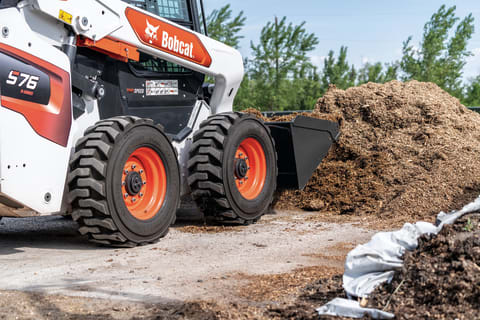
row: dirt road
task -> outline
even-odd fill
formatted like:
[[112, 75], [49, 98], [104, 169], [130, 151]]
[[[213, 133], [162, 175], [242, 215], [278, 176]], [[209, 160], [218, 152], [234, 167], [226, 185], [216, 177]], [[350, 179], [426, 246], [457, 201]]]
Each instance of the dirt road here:
[[[88, 243], [76, 233], [76, 223], [61, 217], [31, 218], [22, 220], [4, 219], [0, 222], [0, 290], [5, 290], [0, 297], [0, 319], [15, 315], [4, 311], [10, 310], [22, 318], [46, 316], [35, 305], [42, 301], [61, 301], [62, 308], [78, 308], [95, 315], [95, 304], [99, 310], [106, 306], [116, 309], [137, 303], [145, 303], [165, 305], [183, 303], [189, 301], [214, 301], [218, 303], [229, 303], [233, 301], [250, 301], [258, 291], [255, 285], [279, 274], [282, 279], [288, 274], [300, 270], [312, 271], [317, 276], [322, 273], [341, 272], [344, 256], [353, 245], [367, 241], [374, 232], [360, 228], [359, 223], [332, 223], [310, 218], [319, 213], [279, 212], [265, 217], [260, 223], [251, 226], [234, 228], [206, 227], [198, 220], [200, 216], [182, 214], [168, 236], [156, 244], [132, 249], [116, 249], [102, 248]], [[32, 299], [39, 294], [47, 294], [48, 298]], [[93, 299], [93, 303], [75, 297]], [[130, 314], [122, 312], [122, 317]]]

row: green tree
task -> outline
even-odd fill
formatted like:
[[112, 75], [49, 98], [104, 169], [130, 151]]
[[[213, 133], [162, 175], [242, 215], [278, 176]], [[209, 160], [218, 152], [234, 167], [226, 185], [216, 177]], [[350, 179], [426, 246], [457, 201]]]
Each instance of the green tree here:
[[[249, 76], [248, 72], [246, 72], [243, 80], [235, 98], [234, 103], [234, 110], [241, 111], [247, 108], [258, 108], [255, 99], [252, 95], [254, 95], [255, 91], [255, 81], [251, 80]], [[249, 70], [250, 61], [247, 57], [244, 60], [244, 66], [245, 70]]]
[[287, 94], [287, 104], [291, 110], [309, 110], [314, 108], [318, 98], [322, 95], [319, 73], [316, 67], [312, 67], [314, 68], [309, 69], [308, 73], [303, 76], [296, 79], [291, 80], [289, 84], [289, 90], [290, 94]]
[[456, 6], [447, 9], [443, 4], [438, 11], [432, 15], [430, 21], [425, 24], [424, 29], [423, 38], [417, 50], [413, 44], [411, 35], [403, 44], [403, 56], [401, 62], [401, 68], [404, 73], [403, 80], [415, 79], [421, 81], [434, 82], [453, 95], [461, 98], [463, 89], [461, 80], [463, 69], [466, 63], [466, 58], [472, 54], [467, 49], [468, 40], [470, 40], [474, 31], [474, 19], [471, 13], [462, 20], [455, 15]]
[[322, 72], [321, 85], [322, 93], [326, 92], [330, 84], [334, 84], [341, 89], [346, 89], [350, 87], [355, 85], [357, 77], [357, 72], [354, 66], [350, 66], [347, 60], [347, 56], [348, 48], [344, 46], [341, 46], [339, 54], [337, 59], [333, 50], [329, 51], [327, 58], [324, 61], [324, 67]]
[[387, 64], [383, 65], [379, 62], [373, 64], [367, 63], [359, 70], [358, 80], [358, 84], [362, 84], [370, 82], [379, 83], [385, 83], [394, 80], [398, 79], [398, 64]]
[[384, 77], [383, 81], [384, 83], [387, 82], [394, 80], [398, 80], [399, 78], [399, 71], [400, 65], [399, 67], [398, 61], [397, 63], [385, 64], [386, 70], [384, 73]]
[[475, 78], [471, 80], [466, 89], [465, 98], [463, 101], [464, 104], [468, 106], [480, 106], [480, 75]]
[[226, 44], [233, 47], [238, 49], [240, 44], [240, 40], [244, 37], [239, 33], [245, 25], [246, 19], [242, 10], [237, 16], [233, 17], [233, 13], [230, 7], [230, 3], [219, 9], [215, 9], [208, 15], [207, 19], [207, 23], [208, 33], [210, 37]]
[[308, 56], [308, 53], [315, 49], [319, 39], [312, 33], [308, 33], [305, 28], [305, 22], [295, 25], [286, 21], [286, 16], [280, 20], [276, 18], [273, 22], [268, 22], [261, 32], [260, 40], [258, 44], [251, 43], [253, 59], [248, 73], [255, 84], [255, 95], [258, 107], [266, 109], [276, 109], [295, 108], [295, 106], [289, 106], [287, 97], [295, 93], [291, 87], [292, 81], [305, 78], [314, 69]]

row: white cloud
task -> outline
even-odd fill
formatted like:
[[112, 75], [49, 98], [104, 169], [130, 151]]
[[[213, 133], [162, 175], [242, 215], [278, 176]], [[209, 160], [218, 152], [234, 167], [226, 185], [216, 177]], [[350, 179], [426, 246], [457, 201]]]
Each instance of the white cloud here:
[[480, 48], [474, 48], [471, 52], [473, 55], [467, 58], [467, 61], [472, 61], [480, 59]]
[[319, 68], [323, 68], [324, 64], [324, 60], [328, 57], [327, 56], [321, 55], [314, 55], [310, 56], [311, 61], [313, 65], [319, 67]]
[[403, 55], [403, 51], [402, 48], [397, 48], [394, 52], [396, 56], [401, 57]]
[[475, 48], [471, 50], [471, 51], [473, 55], [467, 58], [467, 63], [464, 70], [464, 79], [469, 79], [477, 76], [480, 75], [480, 48]]
[[362, 57], [362, 64], [367, 64], [370, 60], [368, 57]]

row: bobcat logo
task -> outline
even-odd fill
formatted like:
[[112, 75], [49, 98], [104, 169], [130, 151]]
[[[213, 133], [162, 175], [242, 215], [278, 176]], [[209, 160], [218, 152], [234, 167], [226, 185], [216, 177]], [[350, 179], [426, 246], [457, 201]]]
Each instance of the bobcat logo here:
[[148, 39], [149, 37], [149, 43], [151, 44], [154, 42], [152, 41], [158, 40], [158, 38], [157, 33], [160, 26], [155, 27], [151, 24], [149, 23], [148, 19], [146, 19], [147, 27], [145, 30], [145, 32]]

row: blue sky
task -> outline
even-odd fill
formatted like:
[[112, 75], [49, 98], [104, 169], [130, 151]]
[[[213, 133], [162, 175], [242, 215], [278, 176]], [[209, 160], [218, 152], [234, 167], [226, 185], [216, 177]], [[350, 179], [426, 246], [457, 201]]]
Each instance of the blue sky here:
[[248, 19], [247, 24], [243, 31], [244, 38], [240, 50], [245, 57], [250, 54], [250, 40], [257, 42], [262, 28], [265, 24], [276, 16], [280, 17], [287, 16], [289, 21], [296, 23], [306, 21], [307, 30], [316, 34], [320, 42], [316, 49], [311, 55], [312, 61], [321, 67], [324, 58], [331, 48], [337, 52], [342, 44], [349, 47], [349, 61], [360, 67], [364, 62], [389, 62], [397, 60], [401, 57], [402, 42], [412, 35], [414, 45], [421, 40], [424, 24], [443, 3], [449, 6], [457, 5], [457, 16], [464, 17], [470, 12], [474, 14], [476, 31], [468, 48], [476, 55], [469, 57], [464, 76], [467, 79], [480, 74], [480, 0], [443, 1], [425, 0], [399, 0], [395, 1], [379, 0], [338, 0], [334, 1], [316, 0], [300, 0], [294, 1], [276, 0], [204, 0], [207, 13], [230, 2], [235, 13], [243, 10]]

